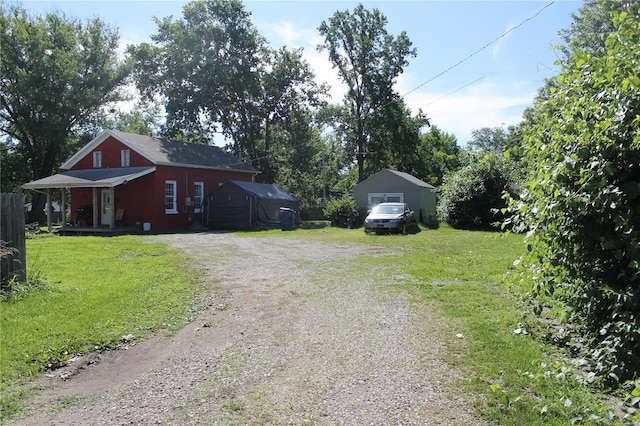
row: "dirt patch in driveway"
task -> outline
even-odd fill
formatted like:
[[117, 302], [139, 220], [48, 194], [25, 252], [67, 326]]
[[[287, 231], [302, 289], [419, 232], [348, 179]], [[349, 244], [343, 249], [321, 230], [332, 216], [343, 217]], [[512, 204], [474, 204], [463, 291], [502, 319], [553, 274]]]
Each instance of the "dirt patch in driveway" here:
[[194, 259], [194, 268], [207, 279], [217, 283], [215, 292], [209, 294], [209, 308], [171, 338], [159, 335], [124, 349], [86, 357], [43, 379], [43, 388], [34, 399], [33, 412], [13, 424], [82, 425], [165, 424], [227, 424], [458, 425], [480, 424], [467, 400], [459, 397], [450, 386], [461, 374], [447, 365], [443, 341], [452, 335], [433, 311], [409, 301], [409, 296], [390, 284], [403, 279], [392, 267], [376, 265], [377, 258], [394, 255], [382, 248], [347, 244], [330, 244], [275, 237], [243, 237], [230, 233], [205, 233], [149, 237], [151, 241], [162, 241], [185, 252]]

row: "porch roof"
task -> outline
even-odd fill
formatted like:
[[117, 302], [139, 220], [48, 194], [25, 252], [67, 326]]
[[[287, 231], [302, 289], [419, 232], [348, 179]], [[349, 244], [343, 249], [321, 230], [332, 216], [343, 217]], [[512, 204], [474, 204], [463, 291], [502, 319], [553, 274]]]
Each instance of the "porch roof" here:
[[114, 187], [128, 182], [146, 175], [155, 171], [156, 167], [127, 167], [125, 168], [110, 168], [71, 170], [24, 184], [22, 188], [31, 189], [62, 188], [95, 187]]

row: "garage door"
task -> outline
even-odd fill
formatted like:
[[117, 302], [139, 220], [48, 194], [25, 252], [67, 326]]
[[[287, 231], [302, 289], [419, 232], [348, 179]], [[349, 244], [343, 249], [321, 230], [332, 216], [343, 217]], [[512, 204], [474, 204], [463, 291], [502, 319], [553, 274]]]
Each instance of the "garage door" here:
[[404, 193], [368, 193], [368, 205], [371, 206], [376, 205], [383, 202], [404, 202]]

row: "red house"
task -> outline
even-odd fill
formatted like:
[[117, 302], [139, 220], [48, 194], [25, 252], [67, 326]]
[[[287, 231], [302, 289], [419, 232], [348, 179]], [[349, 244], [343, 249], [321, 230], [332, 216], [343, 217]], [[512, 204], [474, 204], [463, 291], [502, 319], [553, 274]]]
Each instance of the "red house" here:
[[199, 144], [193, 144], [112, 130], [106, 130], [87, 144], [61, 166], [65, 172], [25, 184], [24, 188], [36, 190], [58, 188], [69, 188], [71, 197], [71, 217], [74, 228], [113, 229], [134, 226], [157, 230], [186, 229], [199, 218], [203, 197], [228, 180], [252, 182], [258, 171], [250, 165], [239, 160], [218, 147]]

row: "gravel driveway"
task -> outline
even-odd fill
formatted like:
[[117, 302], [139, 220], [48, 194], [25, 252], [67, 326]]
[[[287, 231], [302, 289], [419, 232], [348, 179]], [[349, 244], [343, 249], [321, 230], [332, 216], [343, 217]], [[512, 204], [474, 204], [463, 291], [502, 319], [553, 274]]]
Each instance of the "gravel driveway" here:
[[461, 375], [446, 364], [443, 340], [456, 337], [429, 306], [410, 302], [409, 296], [392, 285], [410, 278], [377, 261], [393, 254], [388, 249], [359, 245], [310, 242], [274, 236], [241, 237], [231, 233], [202, 233], [148, 237], [150, 241], [164, 241], [192, 256], [203, 275], [216, 282], [215, 291], [208, 295], [209, 307], [173, 337], [159, 335], [123, 350], [109, 351], [45, 379], [43, 389], [36, 398], [37, 406], [32, 415], [14, 424], [79, 425], [263, 425], [464, 425], [483, 424], [473, 416], [471, 402], [460, 397], [451, 383]]

